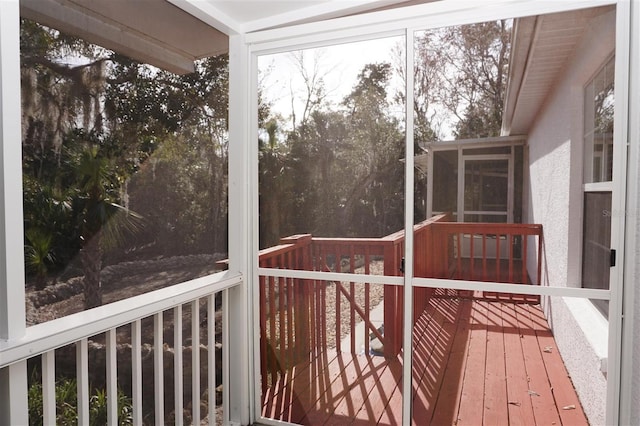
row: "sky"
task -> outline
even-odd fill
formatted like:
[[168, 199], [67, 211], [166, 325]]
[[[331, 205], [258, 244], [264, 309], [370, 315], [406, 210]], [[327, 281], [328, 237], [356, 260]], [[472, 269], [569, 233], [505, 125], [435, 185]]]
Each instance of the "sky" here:
[[[356, 83], [358, 74], [366, 64], [373, 63], [389, 62], [394, 68], [398, 60], [393, 52], [395, 47], [404, 43], [404, 37], [388, 38], [336, 45], [320, 48], [308, 49], [304, 51], [305, 68], [311, 73], [314, 67], [314, 61], [317, 61], [319, 74], [324, 76], [325, 89], [328, 94], [327, 99], [333, 107], [337, 107], [345, 96], [349, 94]], [[272, 111], [281, 115], [286, 121], [287, 126], [291, 127], [292, 99], [292, 93], [295, 100], [293, 104], [298, 120], [302, 113], [306, 96], [304, 81], [291, 52], [261, 56], [258, 61], [263, 90], [263, 97], [272, 104]], [[399, 78], [395, 77], [391, 82], [391, 95], [397, 91], [403, 85]]]

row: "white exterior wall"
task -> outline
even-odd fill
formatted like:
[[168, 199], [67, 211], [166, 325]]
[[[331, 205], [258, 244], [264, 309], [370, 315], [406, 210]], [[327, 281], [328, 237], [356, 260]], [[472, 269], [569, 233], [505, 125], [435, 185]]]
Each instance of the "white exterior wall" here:
[[[583, 91], [585, 85], [613, 51], [615, 44], [615, 16], [613, 12], [595, 19], [559, 81], [548, 97], [529, 132], [529, 189], [525, 192], [529, 194], [527, 217], [528, 221], [542, 224], [545, 242], [541, 284], [548, 286], [561, 286], [580, 287], [583, 196], [582, 196], [583, 130]], [[555, 298], [545, 302], [545, 309], [558, 345], [591, 424], [598, 425], [605, 423], [606, 395], [607, 322], [589, 301], [578, 299]]]

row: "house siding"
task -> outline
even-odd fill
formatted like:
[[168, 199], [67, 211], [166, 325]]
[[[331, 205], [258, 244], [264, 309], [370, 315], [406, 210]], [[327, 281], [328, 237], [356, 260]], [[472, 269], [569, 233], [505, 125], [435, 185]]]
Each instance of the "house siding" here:
[[[528, 137], [529, 155], [528, 221], [543, 224], [545, 240], [541, 285], [580, 287], [582, 226], [583, 100], [584, 86], [612, 53], [615, 45], [615, 13], [611, 12], [594, 19], [573, 57], [569, 59], [566, 67], [537, 115]], [[558, 297], [544, 300], [544, 308], [555, 335], [558, 346], [591, 424], [598, 425], [605, 423], [606, 403], [606, 321], [588, 301], [573, 301]]]

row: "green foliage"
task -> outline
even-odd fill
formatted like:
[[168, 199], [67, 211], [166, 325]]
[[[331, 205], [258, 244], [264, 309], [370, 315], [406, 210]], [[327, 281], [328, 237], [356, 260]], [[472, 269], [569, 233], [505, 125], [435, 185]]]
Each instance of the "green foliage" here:
[[[31, 259], [28, 273], [38, 278], [66, 268], [93, 241], [90, 254], [83, 259], [93, 264], [92, 273], [99, 280], [100, 260], [123, 261], [128, 251], [148, 256], [226, 252], [228, 58], [224, 55], [197, 61], [195, 73], [180, 76], [146, 65], [27, 20], [21, 20], [21, 48], [24, 204], [25, 230], [33, 229], [31, 238], [25, 234], [25, 255]], [[47, 238], [36, 239], [40, 230], [47, 230]]]
[[25, 249], [25, 258], [27, 268], [35, 273], [36, 277], [36, 288], [43, 289], [46, 284], [46, 278], [49, 267], [53, 264], [54, 256], [53, 258], [52, 245], [53, 235], [49, 230], [38, 228], [30, 228], [25, 231], [26, 240]]
[[[304, 83], [304, 112], [299, 123], [292, 117], [293, 129], [286, 134], [281, 131], [281, 118], [276, 115], [267, 116], [259, 123], [264, 135], [259, 141], [260, 213], [260, 247], [276, 244], [280, 237], [298, 233], [311, 233], [318, 236], [340, 236], [379, 237], [403, 228], [404, 211], [404, 124], [392, 108], [403, 107], [408, 99], [414, 103], [414, 152], [423, 153], [430, 143], [443, 137], [470, 138], [499, 135], [506, 85], [509, 50], [510, 21], [496, 21], [418, 32], [415, 46], [414, 93], [408, 96], [402, 90], [390, 94], [394, 72], [402, 79], [407, 79], [404, 64], [374, 63], [364, 64], [350, 92], [337, 107], [326, 103], [323, 76], [317, 63], [304, 65], [303, 51], [294, 53], [293, 58]], [[415, 179], [415, 203], [416, 219], [424, 218], [426, 174], [417, 173]], [[261, 105], [269, 105], [268, 100], [261, 99]], [[396, 56], [402, 58], [402, 52], [398, 51]]]
[[[389, 113], [388, 88], [392, 70], [389, 63], [364, 65], [351, 91], [338, 109], [330, 111], [321, 104], [316, 105], [316, 94], [322, 92], [322, 85], [318, 82], [309, 92], [314, 106], [306, 117], [292, 132], [282, 133], [276, 116], [262, 123], [263, 135], [259, 141], [260, 215], [260, 246], [264, 247], [276, 244], [281, 236], [299, 233], [310, 233], [323, 236], [382, 236], [402, 227], [403, 195], [403, 172], [404, 139], [399, 121]], [[306, 75], [307, 82], [320, 80], [316, 76]]]
[[[56, 401], [56, 425], [78, 425], [77, 398], [77, 383], [75, 379], [64, 379], [57, 382], [55, 387]], [[43, 417], [42, 386], [41, 381], [37, 380], [28, 388], [29, 426], [43, 426]], [[89, 413], [91, 425], [107, 424], [107, 396], [105, 390], [95, 388], [89, 399]], [[118, 424], [124, 426], [133, 424], [132, 401], [119, 389], [117, 399]]]

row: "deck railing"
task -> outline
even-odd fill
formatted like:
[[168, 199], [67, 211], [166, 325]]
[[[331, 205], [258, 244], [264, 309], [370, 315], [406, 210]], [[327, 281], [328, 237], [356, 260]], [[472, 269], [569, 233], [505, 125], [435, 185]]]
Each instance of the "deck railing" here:
[[[201, 278], [30, 327], [22, 339], [0, 343], [0, 370], [15, 363], [27, 361], [40, 380], [42, 392], [42, 424], [56, 424], [56, 385], [60, 378], [55, 369], [62, 363], [75, 364], [77, 391], [77, 424], [90, 424], [90, 386], [95, 387], [96, 383], [89, 383], [90, 377], [105, 384], [107, 403], [107, 424], [114, 425], [119, 423], [118, 389], [131, 389], [131, 419], [134, 424], [143, 425], [143, 400], [146, 407], [152, 407], [154, 424], [164, 424], [169, 411], [173, 414], [175, 424], [183, 424], [183, 410], [186, 404], [191, 406], [191, 420], [208, 416], [209, 424], [215, 424], [216, 409], [216, 366], [221, 360], [216, 358], [216, 327], [216, 297], [221, 296], [222, 316], [227, 312], [226, 297], [228, 289], [241, 283], [241, 276], [220, 273]], [[228, 338], [227, 321], [221, 323], [223, 338]], [[184, 346], [183, 329], [189, 337], [191, 348]], [[150, 378], [154, 387], [143, 389], [143, 376], [146, 383]], [[165, 340], [172, 340], [173, 350], [167, 348]], [[201, 412], [201, 403], [208, 407], [208, 413]], [[165, 399], [174, 399], [170, 407], [165, 405]], [[223, 381], [228, 378], [223, 364]], [[191, 401], [184, 401], [184, 396], [191, 394]], [[172, 365], [164, 365], [172, 357]], [[105, 372], [101, 378], [99, 371]]]
[[[403, 299], [403, 286], [384, 285], [384, 334], [375, 326], [369, 316], [372, 308], [369, 295], [372, 284], [288, 278], [262, 275], [260, 279], [260, 316], [261, 338], [263, 382], [265, 389], [280, 372], [308, 357], [311, 351], [329, 347], [354, 353], [362, 351], [369, 352], [369, 339], [365, 339], [363, 347], [356, 347], [356, 323], [363, 322], [367, 334], [383, 342], [385, 356], [393, 356], [401, 350]], [[537, 264], [534, 284], [538, 284], [541, 271], [542, 225], [517, 224], [456, 223], [448, 221], [451, 216], [439, 215], [414, 226], [414, 273], [415, 277], [456, 279], [510, 283], [530, 283], [531, 275], [527, 266], [528, 254], [535, 251]], [[259, 267], [270, 268], [373, 274], [371, 267], [376, 261], [383, 263], [382, 273], [387, 276], [401, 276], [404, 253], [404, 232], [400, 231], [382, 238], [320, 238], [305, 234], [284, 238], [280, 245], [263, 250], [259, 254]], [[421, 314], [433, 292], [431, 288], [414, 288], [414, 314], [416, 318]], [[327, 339], [327, 324], [331, 324], [333, 339]], [[344, 302], [349, 305], [347, 319], [342, 314]], [[363, 292], [360, 303], [356, 302], [356, 292]], [[329, 301], [334, 308], [331, 312], [326, 308]], [[348, 342], [342, 342], [345, 334], [351, 337]], [[327, 315], [336, 316], [328, 322]], [[346, 320], [349, 327], [342, 326]], [[502, 297], [510, 298], [507, 292]]]

